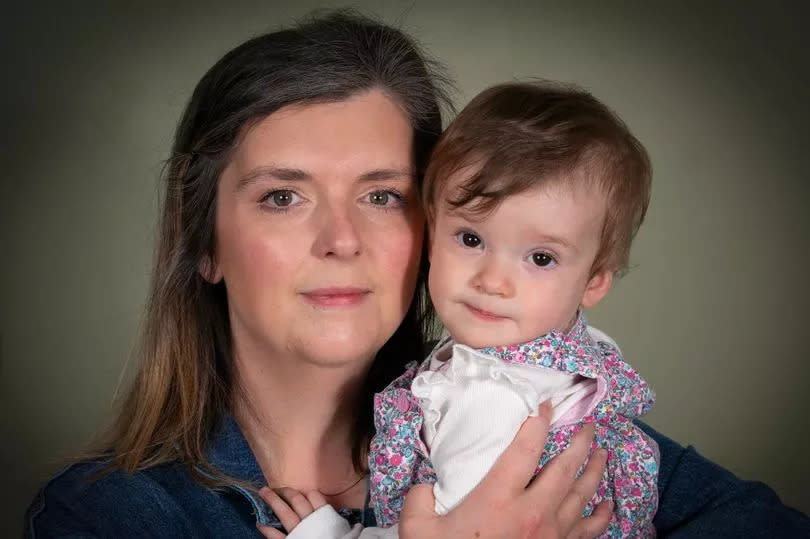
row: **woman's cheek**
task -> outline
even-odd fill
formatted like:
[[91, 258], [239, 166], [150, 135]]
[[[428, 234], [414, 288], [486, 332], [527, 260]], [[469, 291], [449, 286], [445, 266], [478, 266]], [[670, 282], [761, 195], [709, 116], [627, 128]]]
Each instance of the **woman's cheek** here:
[[400, 301], [406, 310], [411, 301], [419, 266], [422, 247], [422, 235], [419, 229], [407, 228], [403, 230], [399, 229], [397, 233], [390, 233], [384, 241], [385, 248], [382, 267], [383, 274], [381, 278], [390, 281], [390, 286], [397, 286], [400, 291]]

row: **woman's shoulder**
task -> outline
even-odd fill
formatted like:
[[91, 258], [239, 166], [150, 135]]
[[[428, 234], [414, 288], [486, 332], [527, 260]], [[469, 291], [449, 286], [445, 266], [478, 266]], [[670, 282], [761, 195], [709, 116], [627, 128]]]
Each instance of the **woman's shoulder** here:
[[220, 512], [226, 525], [229, 516], [237, 521], [243, 520], [236, 510], [229, 511], [227, 497], [218, 496], [212, 491], [196, 484], [184, 465], [177, 464], [165, 464], [134, 473], [109, 469], [105, 461], [87, 460], [66, 467], [43, 486], [28, 509], [25, 519], [25, 537], [73, 536], [107, 537], [201, 536], [209, 533], [198, 533], [214, 518], [213, 514]]
[[[25, 519], [25, 533], [26, 537], [73, 535], [96, 536], [111, 536], [120, 530], [121, 523], [143, 522], [145, 527], [151, 525], [154, 517], [162, 519], [170, 526], [172, 514], [171, 505], [166, 503], [169, 494], [158, 479], [162, 475], [159, 470], [129, 474], [120, 470], [110, 470], [103, 460], [86, 460], [69, 465], [54, 476], [39, 491], [28, 509]], [[149, 533], [150, 528], [142, 530]], [[137, 532], [132, 529], [130, 535]]]
[[661, 459], [659, 474], [659, 507], [653, 522], [660, 536], [698, 537], [810, 537], [810, 519], [805, 515], [783, 504], [775, 492], [763, 483], [739, 479], [729, 471], [704, 457], [691, 446], [684, 447], [639, 421], [635, 423], [658, 443]]

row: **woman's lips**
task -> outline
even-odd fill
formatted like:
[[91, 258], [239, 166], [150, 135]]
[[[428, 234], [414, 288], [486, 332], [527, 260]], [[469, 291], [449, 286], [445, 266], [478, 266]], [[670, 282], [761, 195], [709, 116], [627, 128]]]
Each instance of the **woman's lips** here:
[[356, 287], [330, 287], [328, 288], [320, 288], [306, 291], [301, 294], [305, 299], [309, 303], [319, 307], [348, 307], [356, 305], [364, 301], [370, 293], [370, 290]]
[[478, 318], [485, 321], [491, 322], [495, 322], [504, 320], [508, 317], [498, 315], [494, 313], [481, 309], [472, 306], [464, 302], [464, 306], [474, 315]]

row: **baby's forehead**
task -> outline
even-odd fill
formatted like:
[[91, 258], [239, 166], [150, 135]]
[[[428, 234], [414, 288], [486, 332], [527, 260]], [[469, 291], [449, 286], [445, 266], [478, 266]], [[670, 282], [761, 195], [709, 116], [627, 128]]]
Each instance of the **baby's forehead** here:
[[568, 197], [579, 199], [586, 195], [597, 196], [607, 202], [608, 196], [599, 167], [589, 166], [582, 164], [571, 168], [564, 168], [547, 173], [529, 174], [519, 170], [513, 171], [506, 170], [496, 175], [489, 175], [485, 169], [480, 166], [468, 166], [460, 168], [449, 175], [444, 182], [440, 181], [437, 189], [433, 192], [437, 209], [471, 215], [485, 213], [510, 197], [525, 195], [537, 195], [555, 198]]

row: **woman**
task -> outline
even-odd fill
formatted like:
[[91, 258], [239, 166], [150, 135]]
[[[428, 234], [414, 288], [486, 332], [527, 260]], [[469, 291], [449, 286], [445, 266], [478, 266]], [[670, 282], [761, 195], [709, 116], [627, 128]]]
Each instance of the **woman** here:
[[[99, 457], [68, 468], [45, 487], [28, 511], [27, 528], [29, 535], [154, 536], [257, 536], [256, 526], [278, 523], [254, 490], [261, 485], [320, 491], [349, 518], [372, 524], [366, 509], [365, 454], [372, 428], [370, 399], [412, 360], [420, 358], [430, 311], [424, 303], [423, 221], [417, 193], [427, 157], [441, 129], [442, 78], [401, 32], [352, 15], [337, 14], [251, 40], [230, 52], [201, 79], [179, 125], [167, 174], [167, 190], [138, 375]], [[542, 446], [547, 418], [529, 420], [489, 476], [455, 512], [437, 518], [425, 489], [413, 489], [401, 523], [402, 537], [489, 536], [596, 536], [606, 523], [610, 508], [603, 506], [588, 520], [579, 517], [601, 474], [601, 463], [592, 458], [579, 481], [572, 480], [588, 446], [587, 432], [525, 489]], [[700, 506], [667, 505], [666, 486], [661, 498], [661, 531], [711, 523], [713, 504], [741, 483], [729, 479]], [[662, 485], [684, 481], [683, 458], [703, 477], [711, 464], [652, 432], [662, 446]], [[725, 505], [756, 506], [770, 491], [756, 497], [732, 495]], [[788, 523], [790, 515], [777, 501], [768, 501], [768, 514]]]

